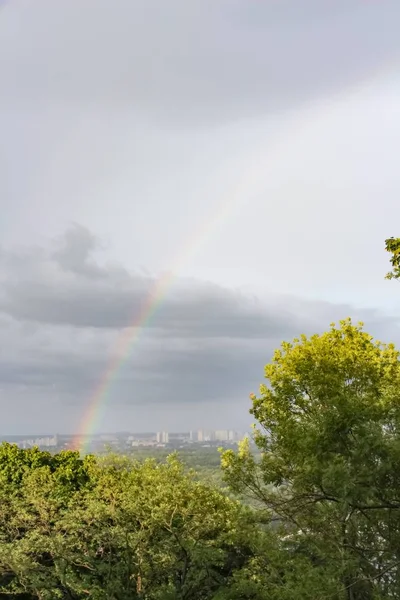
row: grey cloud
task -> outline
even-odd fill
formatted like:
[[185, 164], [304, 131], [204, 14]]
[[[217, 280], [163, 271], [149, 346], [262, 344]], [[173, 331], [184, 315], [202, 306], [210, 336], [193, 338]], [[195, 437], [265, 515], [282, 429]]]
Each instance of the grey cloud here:
[[78, 224], [76, 224], [63, 235], [59, 241], [59, 247], [52, 253], [51, 258], [64, 270], [83, 275], [90, 278], [92, 277], [96, 278], [105, 276], [104, 271], [98, 266], [90, 262], [92, 253], [99, 248], [99, 240], [85, 228]]
[[[166, 308], [166, 314], [181, 315], [185, 320], [185, 328], [178, 321], [161, 314], [158, 327], [147, 326], [134, 344], [121, 349], [120, 330], [109, 327], [94, 327], [90, 325], [87, 286], [98, 286], [100, 281], [81, 269], [80, 265], [91, 261], [101, 272], [102, 295], [106, 295], [115, 285], [124, 270], [97, 264], [91, 253], [98, 245], [90, 232], [78, 226], [57, 242], [64, 252], [63, 267], [57, 261], [52, 272], [48, 265], [53, 263], [56, 252], [53, 246], [31, 254], [31, 263], [12, 261], [9, 253], [2, 252], [9, 259], [8, 266], [19, 264], [19, 271], [12, 274], [17, 280], [23, 275], [22, 266], [31, 267], [19, 296], [9, 297], [10, 305], [17, 306], [12, 315], [0, 312], [0, 386], [3, 396], [12, 397], [21, 386], [34, 395], [40, 392], [50, 401], [72, 407], [82, 412], [111, 364], [117, 365], [109, 392], [109, 407], [137, 410], [147, 406], [149, 423], [152, 410], [165, 415], [171, 405], [192, 406], [194, 411], [204, 405], [223, 404], [228, 412], [240, 406], [245, 420], [248, 407], [248, 393], [256, 389], [263, 378], [263, 366], [271, 359], [273, 351], [283, 339], [290, 339], [302, 332], [309, 334], [326, 330], [330, 322], [348, 316], [365, 321], [367, 330], [386, 341], [400, 341], [399, 321], [373, 310], [358, 310], [352, 306], [306, 300], [295, 297], [266, 298], [265, 302], [249, 301], [244, 297], [237, 298], [234, 293], [203, 282], [186, 282], [175, 290], [176, 308]], [[27, 297], [22, 311], [22, 298], [43, 274], [47, 273], [48, 281], [41, 285], [43, 296], [33, 305], [31, 295]], [[75, 245], [81, 249], [90, 247], [90, 251], [80, 253], [80, 259], [70, 263], [68, 248], [76, 259]], [[54, 286], [59, 288], [57, 297], [52, 290], [49, 272], [58, 273]], [[65, 295], [61, 319], [55, 307], [55, 299], [62, 300]], [[133, 293], [136, 279], [128, 274], [126, 284]], [[118, 300], [118, 285], [113, 295], [109, 295], [106, 304]], [[96, 318], [110, 318], [111, 313], [98, 311]], [[7, 273], [2, 272], [3, 288], [7, 288]], [[214, 309], [212, 319], [207, 313]], [[73, 298], [74, 302], [72, 313], [70, 303]], [[57, 315], [57, 324], [51, 321]], [[219, 321], [226, 315], [222, 326]], [[202, 319], [196, 317], [202, 311]]]
[[[0, 310], [16, 319], [41, 324], [63, 325], [104, 330], [120, 330], [144, 322], [145, 328], [157, 337], [197, 339], [263, 339], [296, 334], [300, 315], [302, 326], [308, 329], [319, 325], [324, 314], [330, 314], [330, 320], [342, 318], [352, 312], [352, 306], [305, 302], [296, 298], [272, 296], [266, 299], [255, 298], [205, 281], [183, 280], [167, 285], [157, 278], [140, 274], [131, 274], [119, 266], [96, 263], [96, 251], [102, 245], [89, 230], [75, 224], [59, 239], [57, 248], [39, 249], [29, 252], [30, 259], [3, 252], [1, 275]], [[373, 311], [367, 312], [370, 321], [374, 319]]]
[[[171, 401], [194, 404], [212, 400], [218, 401], [224, 394], [231, 395], [234, 389], [236, 395], [245, 393], [254, 376], [262, 371], [259, 350], [246, 340], [159, 338], [155, 336], [142, 336], [132, 349], [119, 355], [118, 337], [102, 330], [90, 331], [43, 324], [38, 328], [27, 329], [24, 324], [11, 320], [3, 319], [0, 328], [0, 389], [13, 392], [13, 388], [24, 386], [33, 394], [40, 389], [47, 399], [61, 394], [64, 403], [77, 406], [82, 411], [112, 363], [121, 366], [117, 368], [111, 393], [113, 405], [138, 406], [144, 402], [165, 409]], [[267, 339], [266, 349], [270, 343]]]
[[[214, 403], [225, 406], [228, 422], [230, 411], [239, 404], [242, 408], [242, 417], [245, 422], [248, 405], [248, 392], [256, 390], [263, 379], [263, 367], [271, 358], [274, 350], [284, 338], [289, 339], [303, 331], [309, 333], [326, 330], [333, 311], [326, 305], [316, 319], [315, 326], [306, 330], [300, 313], [296, 325], [290, 335], [276, 333], [257, 340], [235, 339], [190, 339], [146, 337], [140, 338], [127, 355], [123, 354], [121, 363], [108, 386], [108, 404], [113, 410], [119, 407], [130, 407], [134, 411], [139, 407], [147, 406], [149, 427], [152, 412], [168, 413], [171, 405], [193, 406], [193, 411], [205, 404]], [[32, 396], [40, 390], [43, 397], [58, 403], [61, 397], [60, 411], [64, 411], [67, 405], [76, 407], [78, 414], [84, 412], [87, 404], [108, 370], [110, 363], [119, 364], [118, 355], [115, 351], [115, 339], [105, 337], [102, 331], [94, 332], [92, 342], [88, 344], [83, 330], [72, 332], [65, 331], [65, 327], [47, 326], [47, 345], [43, 345], [43, 335], [40, 329], [29, 334], [14, 324], [13, 338], [15, 347], [13, 352], [3, 352], [0, 358], [0, 387], [7, 392], [6, 396], [11, 398], [15, 388], [25, 386]], [[369, 324], [368, 329], [381, 336], [384, 328], [391, 329], [391, 334], [400, 339], [397, 320], [389, 319], [382, 323], [379, 318]], [[0, 329], [0, 343], [4, 349], [8, 338]], [[73, 335], [74, 348], [65, 342], [67, 335]], [[315, 304], [310, 304], [309, 311], [315, 310]], [[279, 308], [274, 316], [279, 320]]]
[[114, 328], [122, 329], [142, 320], [142, 316], [154, 311], [154, 315], [145, 325], [167, 335], [210, 337], [263, 337], [279, 332], [288, 331], [294, 324], [294, 315], [282, 310], [278, 318], [257, 300], [250, 300], [241, 294], [207, 282], [181, 283], [178, 290], [163, 290], [164, 284], [157, 279], [128, 273], [124, 269], [113, 266], [98, 266], [93, 255], [98, 243], [90, 232], [81, 226], [73, 226], [59, 241], [59, 250], [46, 251], [42, 249], [31, 252], [29, 260], [3, 252], [1, 267], [2, 288], [0, 294], [0, 310], [17, 319], [45, 323], [73, 325], [77, 327]]
[[384, 3], [367, 3], [360, 0], [303, 0], [260, 1], [218, 0], [169, 0], [115, 0], [112, 4], [106, 0], [73, 0], [55, 3], [50, 0], [38, 0], [30, 5], [16, 1], [4, 11], [2, 27], [6, 28], [0, 44], [0, 70], [3, 82], [2, 104], [7, 106], [42, 105], [43, 101], [52, 105], [86, 106], [87, 110], [112, 110], [133, 111], [160, 122], [200, 123], [242, 118], [292, 107], [311, 98], [357, 83], [388, 61], [394, 60], [400, 49], [397, 23], [400, 15], [398, 0], [388, 0]]
[[[204, 281], [179, 279], [175, 280], [165, 275], [159, 277], [130, 273], [118, 265], [101, 264], [95, 251], [103, 245], [89, 230], [79, 225], [74, 225], [47, 248], [30, 249], [18, 254], [4, 250], [0, 255], [0, 311], [14, 319], [33, 323], [105, 330], [119, 330], [142, 325], [156, 337], [208, 339], [262, 339], [295, 334], [300, 320], [306, 329], [317, 327], [327, 313], [331, 320], [337, 320], [353, 312], [352, 306], [329, 303], [305, 301], [296, 297], [273, 295], [263, 299], [254, 297]], [[371, 323], [379, 319], [382, 327], [385, 321], [372, 310], [363, 310]]]

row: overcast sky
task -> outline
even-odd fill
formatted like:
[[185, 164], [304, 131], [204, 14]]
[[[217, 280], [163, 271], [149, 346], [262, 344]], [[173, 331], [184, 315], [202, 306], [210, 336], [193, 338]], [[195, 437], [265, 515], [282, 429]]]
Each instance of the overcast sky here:
[[263, 381], [263, 368], [280, 342], [298, 334], [326, 330], [331, 321], [350, 316], [363, 319], [367, 330], [384, 340], [400, 343], [400, 287], [382, 279], [389, 267], [384, 238], [400, 235], [400, 2], [394, 0], [0, 0], [0, 370], [1, 434], [76, 431], [92, 393], [114, 356], [120, 339], [165, 272], [174, 273], [161, 302], [109, 388], [106, 413], [97, 428], [108, 431], [161, 429], [244, 428], [250, 424], [248, 395]]

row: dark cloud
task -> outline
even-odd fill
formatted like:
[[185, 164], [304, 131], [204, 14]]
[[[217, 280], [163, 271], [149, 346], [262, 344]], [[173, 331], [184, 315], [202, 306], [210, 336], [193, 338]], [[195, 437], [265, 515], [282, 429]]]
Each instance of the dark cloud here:
[[147, 330], [154, 330], [154, 335], [180, 338], [235, 339], [268, 339], [297, 333], [300, 314], [305, 329], [318, 324], [320, 315], [330, 314], [330, 320], [340, 318], [352, 310], [350, 306], [319, 303], [315, 305], [293, 298], [270, 297], [262, 300], [209, 282], [190, 280], [176, 280], [167, 285], [169, 277], [156, 278], [139, 274], [131, 274], [121, 267], [96, 263], [96, 250], [101, 247], [99, 240], [87, 229], [79, 225], [74, 225], [48, 249], [37, 249], [23, 255], [4, 252], [0, 260], [2, 286], [0, 293], [0, 310], [17, 320], [47, 324], [89, 328], [119, 330], [143, 324]]
[[85, 228], [78, 224], [74, 224], [59, 240], [58, 248], [51, 254], [51, 257], [64, 271], [74, 273], [89, 278], [101, 278], [107, 275], [98, 265], [94, 264], [91, 260], [93, 252], [100, 248], [99, 240]]
[[[181, 282], [179, 288], [163, 291], [163, 283], [154, 278], [131, 274], [116, 266], [101, 266], [95, 263], [94, 254], [98, 244], [93, 235], [82, 226], [73, 226], [58, 242], [58, 247], [46, 253], [42, 249], [31, 252], [28, 259], [3, 252], [0, 263], [2, 270], [2, 286], [0, 294], [0, 310], [16, 319], [45, 323], [72, 325], [77, 327], [116, 328], [121, 329], [146, 320], [147, 327], [159, 330], [160, 334], [185, 336], [241, 338], [264, 337], [291, 330], [295, 319], [292, 313], [281, 310], [278, 319], [275, 312], [256, 300], [250, 300], [241, 294], [207, 282]], [[150, 313], [155, 313], [150, 320], [145, 317]]]
[[195, 412], [202, 406], [225, 406], [227, 416], [240, 405], [244, 420], [248, 407], [248, 392], [256, 390], [263, 377], [263, 368], [283, 339], [290, 339], [303, 332], [309, 334], [326, 330], [331, 321], [349, 316], [365, 321], [367, 330], [386, 341], [400, 341], [398, 320], [371, 310], [357, 310], [349, 306], [290, 297], [266, 298], [263, 302], [205, 282], [185, 281], [176, 286], [173, 297], [166, 299], [157, 319], [148, 321], [134, 344], [121, 345], [121, 331], [133, 302], [144, 302], [149, 282], [126, 272], [123, 268], [99, 263], [96, 251], [101, 245], [90, 231], [76, 225], [51, 246], [17, 254], [3, 250], [1, 263], [2, 297], [0, 317], [0, 396], [9, 400], [21, 389], [31, 398], [38, 395], [59, 407], [60, 419], [69, 406], [81, 412], [113, 363], [112, 377], [108, 379], [108, 405], [114, 409], [135, 411], [147, 407], [147, 427], [151, 425], [153, 411], [161, 420], [173, 406], [191, 406]]

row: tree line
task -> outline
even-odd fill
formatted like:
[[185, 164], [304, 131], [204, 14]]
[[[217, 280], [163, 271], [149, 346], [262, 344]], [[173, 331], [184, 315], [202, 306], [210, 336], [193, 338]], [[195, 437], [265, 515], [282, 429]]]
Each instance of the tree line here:
[[[400, 359], [395, 345], [378, 342], [348, 318], [321, 335], [305, 336], [283, 343], [264, 370], [267, 383], [251, 396], [257, 456], [253, 454], [246, 440], [236, 450], [221, 451], [221, 470], [230, 494], [200, 479], [173, 454], [162, 462], [113, 455], [81, 457], [77, 452], [66, 451], [53, 455], [35, 448], [26, 451], [6, 442], [0, 446], [0, 597], [21, 600], [286, 600], [382, 600], [400, 597]], [[389, 238], [385, 246], [391, 256], [392, 271], [386, 277], [400, 280], [400, 239]]]

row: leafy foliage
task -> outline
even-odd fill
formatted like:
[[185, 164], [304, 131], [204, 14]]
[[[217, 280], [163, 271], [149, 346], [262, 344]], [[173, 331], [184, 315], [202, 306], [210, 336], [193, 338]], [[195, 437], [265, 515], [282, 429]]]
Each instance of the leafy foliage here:
[[259, 398], [253, 396], [252, 412], [261, 427], [255, 431], [255, 440], [262, 453], [262, 459], [257, 463], [244, 442], [238, 452], [228, 451], [223, 454], [223, 466], [226, 479], [235, 491], [248, 490], [284, 527], [293, 548], [303, 556], [307, 556], [320, 569], [327, 569], [325, 580], [328, 593], [332, 594], [331, 583], [332, 577], [338, 598], [366, 599], [400, 597], [399, 563], [400, 525], [400, 474], [398, 467], [400, 460], [400, 383], [399, 354], [392, 344], [385, 345], [375, 341], [357, 325], [345, 320], [322, 335], [302, 336], [291, 343], [284, 343], [264, 372], [270, 384], [261, 386]]
[[392, 270], [386, 274], [386, 279], [400, 279], [400, 238], [394, 238], [392, 237], [385, 240], [385, 247], [386, 251], [390, 253], [391, 257], [390, 261], [392, 266]]
[[150, 459], [141, 464], [111, 456], [98, 463], [91, 457], [81, 460], [76, 453], [67, 452], [54, 456], [36, 449], [27, 451], [5, 444], [0, 447], [0, 476], [6, 484], [2, 489], [0, 520], [0, 584], [2, 593], [17, 598], [55, 599], [60, 598], [126, 599], [212, 598], [215, 591], [223, 587], [235, 568], [241, 567], [249, 551], [245, 534], [248, 523], [239, 504], [229, 499], [220, 492], [195, 480], [194, 474], [185, 474], [183, 466], [173, 455], [162, 465]]

